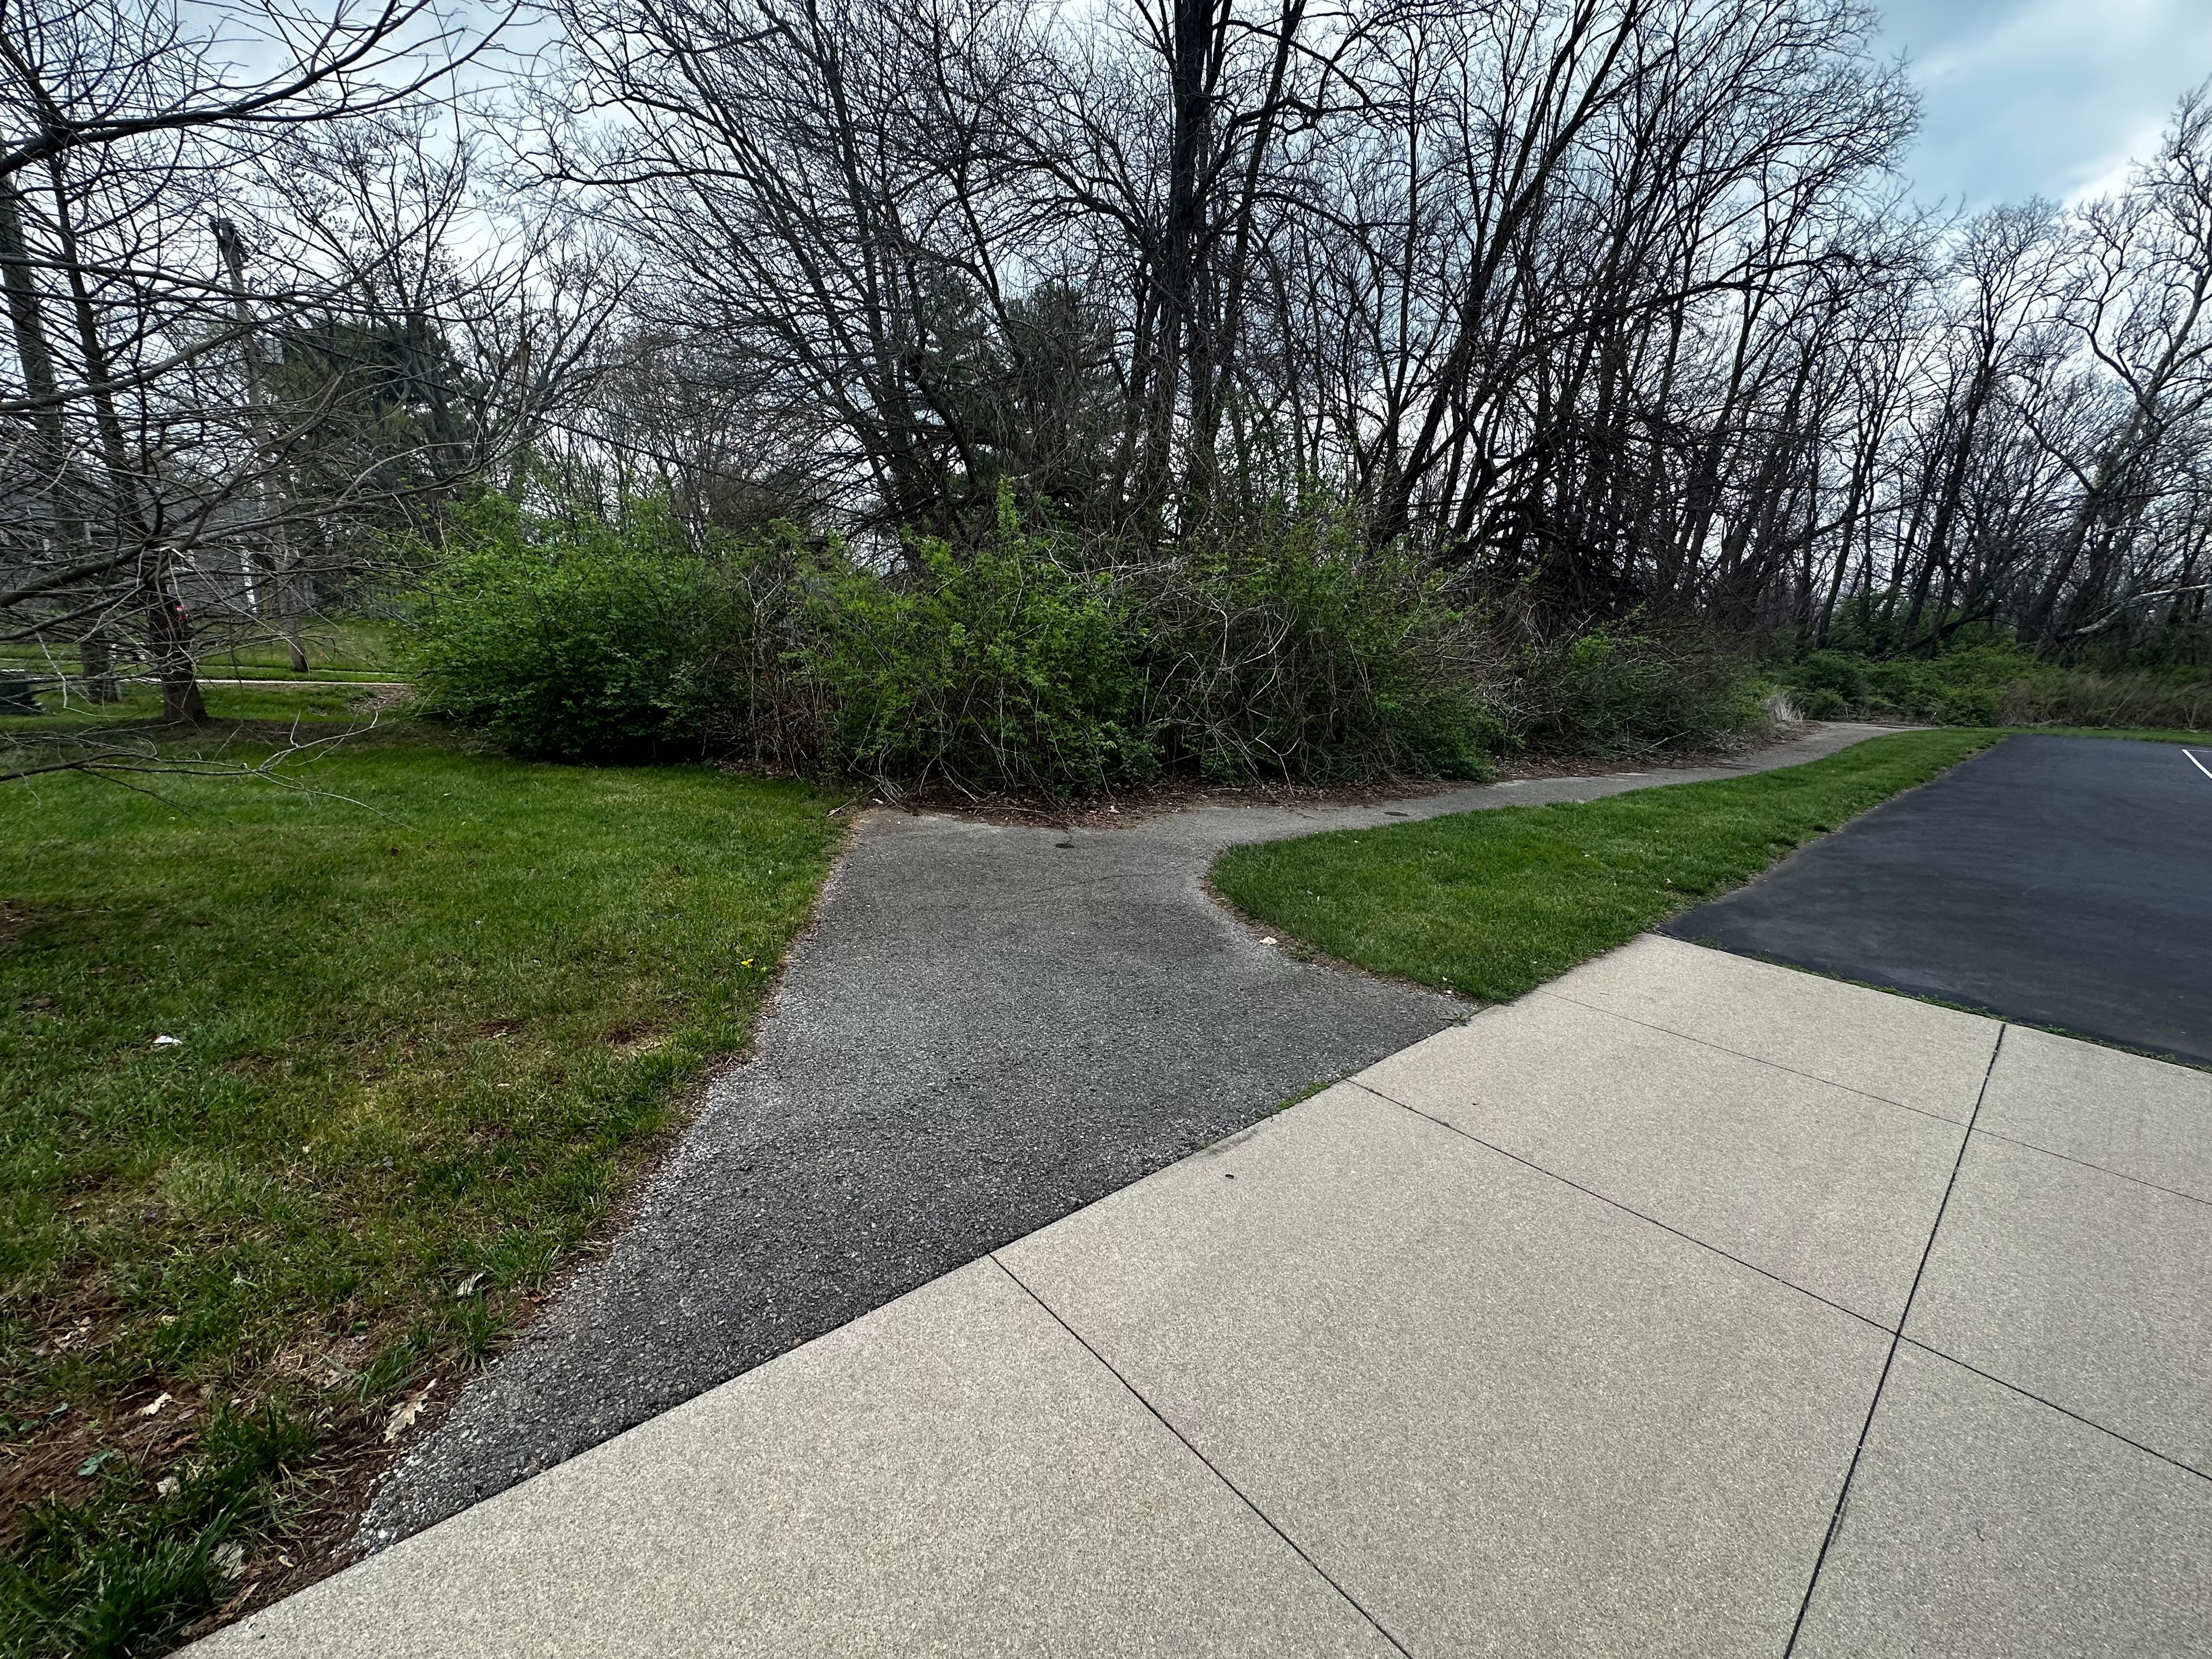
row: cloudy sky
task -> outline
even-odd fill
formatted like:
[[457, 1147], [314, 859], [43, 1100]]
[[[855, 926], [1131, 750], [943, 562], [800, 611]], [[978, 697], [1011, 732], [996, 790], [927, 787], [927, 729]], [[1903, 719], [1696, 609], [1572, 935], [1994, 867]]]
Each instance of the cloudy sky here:
[[1906, 165], [1920, 196], [1981, 206], [2037, 192], [2062, 201], [2118, 180], [2130, 157], [2147, 150], [2181, 92], [2212, 76], [2212, 0], [1875, 0], [1885, 17], [1887, 46], [1906, 54], [1924, 101], [1922, 135]]

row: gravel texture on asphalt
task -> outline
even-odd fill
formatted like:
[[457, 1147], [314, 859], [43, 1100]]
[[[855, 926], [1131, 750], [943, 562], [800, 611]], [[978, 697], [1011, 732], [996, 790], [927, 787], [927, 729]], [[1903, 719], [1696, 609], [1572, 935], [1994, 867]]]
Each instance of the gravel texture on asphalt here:
[[1314, 1085], [1340, 1078], [1468, 1015], [1471, 1005], [1408, 985], [1297, 960], [1218, 906], [1203, 887], [1212, 858], [1228, 845], [1484, 808], [1579, 799], [1806, 763], [1876, 733], [1869, 726], [1825, 725], [1721, 767], [1535, 780], [1324, 810], [1205, 805], [1103, 829], [1004, 828], [946, 816], [871, 811], [827, 885], [750, 1059], [722, 1072], [628, 1228], [500, 1361], [470, 1382], [451, 1417], [401, 1461], [374, 1496], [356, 1543], [372, 1551], [424, 1528], [1252, 1123]]

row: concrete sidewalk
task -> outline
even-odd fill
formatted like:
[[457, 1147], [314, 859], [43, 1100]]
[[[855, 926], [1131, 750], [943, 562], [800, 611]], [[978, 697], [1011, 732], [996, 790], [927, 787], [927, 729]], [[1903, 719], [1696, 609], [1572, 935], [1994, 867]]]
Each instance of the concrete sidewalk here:
[[1352, 1079], [428, 1530], [206, 1642], [196, 1652], [325, 1656], [833, 1654], [2171, 1655], [2212, 1653], [2212, 1076], [1650, 936], [1524, 999], [1415, 1044]]

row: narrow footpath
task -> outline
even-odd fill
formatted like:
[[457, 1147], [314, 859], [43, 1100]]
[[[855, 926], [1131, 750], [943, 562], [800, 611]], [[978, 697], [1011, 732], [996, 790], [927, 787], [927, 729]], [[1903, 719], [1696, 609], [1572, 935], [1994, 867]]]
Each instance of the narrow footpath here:
[[1328, 811], [1206, 806], [1103, 829], [1002, 828], [949, 817], [871, 811], [828, 888], [750, 1059], [722, 1073], [629, 1229], [503, 1359], [471, 1383], [452, 1417], [401, 1462], [374, 1498], [359, 1541], [377, 1550], [521, 1481], [1259, 1121], [1285, 1102], [1467, 1018], [1470, 1005], [1412, 987], [1303, 963], [1267, 945], [1209, 897], [1202, 884], [1214, 854], [1231, 844], [1492, 807], [1585, 799], [1803, 763], [1875, 734], [1881, 728], [1832, 723], [1722, 767], [1522, 781]]

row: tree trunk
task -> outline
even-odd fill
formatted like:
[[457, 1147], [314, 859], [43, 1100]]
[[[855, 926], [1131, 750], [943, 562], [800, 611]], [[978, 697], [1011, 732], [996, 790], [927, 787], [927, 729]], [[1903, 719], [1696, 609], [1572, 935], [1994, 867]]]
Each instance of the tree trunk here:
[[[83, 377], [95, 390], [92, 398], [108, 477], [111, 512], [118, 538], [134, 532], [144, 537], [146, 527], [137, 508], [138, 480], [131, 471], [123, 429], [111, 394], [106, 389], [111, 369], [79, 256], [59, 162], [50, 161], [61, 264], [67, 276], [77, 329]], [[189, 617], [175, 588], [170, 550], [142, 538], [137, 600], [144, 606], [149, 639], [161, 685], [166, 720], [197, 722], [206, 718], [191, 653]]]
[[164, 720], [173, 723], [199, 723], [207, 718], [191, 650], [191, 635], [185, 607], [173, 592], [161, 591], [172, 586], [164, 580], [155, 589], [156, 602], [148, 609], [148, 628], [155, 647], [156, 669], [161, 690]]
[[[35, 289], [21, 214], [21, 198], [11, 182], [0, 181], [0, 267], [3, 267], [7, 301], [29, 398], [48, 401], [58, 397], [57, 378]], [[90, 537], [82, 513], [67, 504], [71, 471], [66, 432], [58, 403], [46, 401], [33, 416], [40, 462], [51, 485], [56, 541], [71, 562], [82, 562], [90, 556]], [[109, 643], [95, 624], [79, 641], [80, 665], [88, 698], [96, 705], [120, 701]]]
[[[234, 223], [227, 219], [217, 219], [213, 229], [226, 266], [240, 338], [249, 416], [254, 442], [264, 468], [273, 471], [274, 460], [263, 429], [263, 374], [259, 346], [243, 269], [243, 240]], [[265, 561], [271, 603], [293, 672], [305, 672], [309, 665], [303, 648], [294, 556], [279, 515], [270, 512], [269, 486], [265, 481], [254, 491], [268, 542]]]

